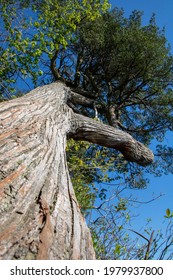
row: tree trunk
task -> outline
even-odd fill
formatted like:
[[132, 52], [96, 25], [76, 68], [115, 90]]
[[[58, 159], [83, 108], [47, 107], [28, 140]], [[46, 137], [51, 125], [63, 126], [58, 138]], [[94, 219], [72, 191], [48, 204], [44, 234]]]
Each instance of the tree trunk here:
[[[90, 233], [82, 216], [74, 193], [68, 171], [65, 152], [67, 135], [77, 139], [82, 139], [103, 145], [116, 148], [122, 152], [128, 160], [134, 161], [145, 166], [153, 161], [153, 153], [140, 143], [136, 142], [131, 136], [117, 129], [117, 130], [104, 125], [94, 120], [76, 114], [68, 107], [67, 102], [71, 91], [63, 84], [58, 82], [43, 87], [39, 87], [23, 97], [6, 102], [1, 103], [0, 114], [0, 231], [0, 259], [94, 259], [95, 255], [91, 239]], [[104, 141], [107, 133], [108, 139], [109, 145]]]

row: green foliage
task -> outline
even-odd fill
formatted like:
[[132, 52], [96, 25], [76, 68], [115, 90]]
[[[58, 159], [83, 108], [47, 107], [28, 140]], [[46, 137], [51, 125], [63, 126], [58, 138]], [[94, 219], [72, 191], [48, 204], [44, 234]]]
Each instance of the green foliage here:
[[107, 162], [103, 156], [104, 151], [100, 149], [96, 149], [95, 145], [91, 145], [90, 143], [83, 141], [77, 142], [72, 139], [68, 141], [67, 150], [66, 148], [68, 166], [70, 174], [74, 188], [77, 199], [81, 209], [84, 214], [87, 214], [89, 209], [90, 210], [94, 208], [96, 198], [102, 200], [106, 199], [106, 188], [97, 188], [95, 185], [96, 182], [110, 182], [112, 179], [108, 176], [107, 171], [111, 168], [113, 163], [110, 158]]
[[169, 208], [167, 208], [166, 211], [166, 215], [164, 217], [169, 219], [172, 218], [173, 218], [173, 211], [172, 214]]
[[21, 0], [16, 2], [11, 0], [7, 1], [0, 0], [1, 31], [3, 40], [0, 49], [0, 61], [1, 67], [0, 74], [1, 94], [5, 91], [10, 95], [10, 93], [15, 91], [14, 83], [19, 76], [21, 80], [31, 79], [35, 86], [38, 84], [39, 77], [42, 76], [43, 71], [40, 69], [41, 65], [41, 60], [47, 58], [51, 59], [54, 55], [56, 51], [66, 48], [72, 38], [74, 41], [74, 33], [77, 27], [85, 20], [93, 21], [103, 12], [108, 9], [109, 6], [107, 0], [100, 1], [96, 0], [92, 1], [86, 0], [81, 1], [77, 0], [64, 1], [60, 0], [52, 1], [25, 1]]
[[[159, 29], [156, 24], [154, 14], [147, 26], [141, 26], [142, 14], [135, 10], [129, 18], [125, 18], [122, 10], [116, 9], [112, 11], [104, 14], [99, 18], [91, 23], [87, 21], [77, 29], [77, 38], [79, 39], [67, 48], [66, 57], [64, 53], [60, 54], [60, 58], [62, 66], [59, 70], [62, 76], [67, 77], [67, 80], [72, 82], [76, 80], [76, 73], [80, 73], [80, 78], [77, 86], [90, 92], [94, 95], [95, 106], [97, 107], [99, 118], [102, 122], [107, 123], [113, 126], [117, 126], [135, 137], [135, 138], [149, 146], [155, 139], [159, 144], [154, 152], [156, 161], [146, 171], [159, 176], [163, 173], [167, 174], [173, 172], [172, 158], [173, 152], [172, 148], [162, 144], [167, 130], [173, 130], [173, 92], [172, 88], [173, 84], [173, 57], [165, 37], [164, 30]], [[144, 169], [131, 165], [122, 168], [124, 173], [129, 175], [126, 179], [130, 187], [145, 187], [147, 183], [144, 173]], [[78, 106], [77, 109], [90, 117], [94, 115], [93, 111], [85, 106]], [[112, 150], [107, 152], [106, 158], [114, 156], [115, 160], [114, 171], [117, 170], [116, 152]], [[119, 164], [122, 166], [121, 159]]]
[[64, 1], [60, 0], [56, 1], [48, 0], [50, 1], [37, 1], [32, 7], [34, 11], [38, 13], [38, 19], [34, 23], [34, 25], [37, 29], [37, 35], [41, 40], [40, 44], [41, 48], [47, 51], [50, 57], [54, 55], [54, 50], [59, 50], [60, 46], [66, 48], [76, 29], [81, 23], [84, 19], [87, 20], [92, 21], [98, 17], [99, 17], [101, 12], [106, 10], [108, 7], [107, 1], [92, 1], [84, 0], [80, 1], [76, 0]]
[[[173, 259], [173, 244], [172, 231], [173, 227], [172, 220], [168, 219], [166, 221], [163, 221], [162, 228], [153, 230], [152, 226], [150, 224], [152, 220], [148, 221], [146, 225], [141, 226], [139, 232], [133, 230], [133, 227], [130, 227], [132, 220], [132, 216], [128, 214], [130, 216], [130, 220], [122, 219], [118, 219], [119, 211], [117, 214], [112, 208], [107, 213], [106, 218], [101, 218], [92, 224], [91, 229], [93, 240], [94, 247], [96, 251], [97, 259], [126, 260], [142, 260], [146, 259], [153, 260], [158, 260]], [[130, 232], [135, 233], [135, 236], [131, 236]], [[127, 203], [126, 205], [128, 209], [130, 205]]]
[[127, 201], [125, 201], [125, 200], [121, 198], [120, 201], [117, 206], [115, 206], [116, 211], [118, 212], [119, 211], [123, 211], [127, 210], [126, 203], [127, 205]]
[[94, 178], [93, 166], [88, 167], [87, 160], [90, 160], [85, 157], [86, 150], [89, 148], [89, 144], [84, 142], [75, 142], [74, 140], [70, 140], [68, 141], [67, 152], [67, 156], [68, 166], [70, 174], [74, 188], [77, 199], [80, 207], [83, 212], [83, 213], [88, 211], [87, 210], [92, 208], [97, 195], [93, 192], [91, 190], [90, 184], [93, 184]]
[[123, 12], [116, 9], [113, 12], [105, 14], [97, 20], [93, 24], [89, 23], [82, 26], [79, 30], [79, 39], [75, 46], [77, 55], [79, 54], [82, 59], [82, 63], [78, 66], [81, 76], [81, 82], [86, 89], [95, 91], [98, 95], [97, 102], [102, 121], [107, 122], [112, 125], [111, 117], [109, 114], [111, 105], [114, 109], [114, 113], [117, 121], [121, 123], [121, 127], [134, 135], [140, 141], [149, 144], [152, 138], [156, 137], [160, 142], [167, 128], [173, 129], [172, 124], [173, 93], [172, 89], [173, 73], [172, 71], [173, 59], [163, 31], [158, 28], [153, 17], [147, 26], [141, 26], [141, 13], [135, 11], [128, 20], [123, 16]]
[[[108, 208], [105, 204], [105, 208], [99, 208], [102, 213], [106, 215], [100, 216], [90, 224], [90, 227], [97, 259], [129, 259], [131, 252], [132, 254], [134, 243], [133, 245], [131, 239], [127, 233], [127, 227], [130, 226], [130, 222], [131, 218], [129, 220], [130, 215], [129, 210], [129, 203], [120, 197], [117, 193], [114, 203], [118, 206], [114, 206], [109, 202]], [[121, 207], [123, 204], [123, 208]]]

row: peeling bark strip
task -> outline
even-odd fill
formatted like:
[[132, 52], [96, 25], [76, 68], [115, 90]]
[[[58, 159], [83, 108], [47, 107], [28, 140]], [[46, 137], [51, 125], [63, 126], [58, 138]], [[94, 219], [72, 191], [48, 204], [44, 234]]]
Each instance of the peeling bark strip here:
[[53, 227], [51, 221], [50, 211], [49, 206], [45, 198], [41, 195], [40, 196], [38, 202], [40, 205], [41, 210], [40, 212], [41, 224], [42, 228], [41, 229], [39, 238], [40, 240], [38, 248], [38, 252], [37, 257], [38, 261], [40, 258], [41, 260], [45, 259], [49, 259], [49, 249], [50, 249], [53, 242], [53, 235], [54, 237], [53, 231]]
[[[65, 152], [67, 135], [72, 137], [78, 140], [81, 139], [102, 145], [114, 148], [122, 152], [127, 159], [138, 163], [142, 165], [146, 165], [152, 162], [153, 158], [152, 152], [135, 140], [128, 134], [121, 131], [102, 124], [94, 120], [75, 114], [67, 104], [70, 99], [70, 89], [61, 83], [57, 82], [36, 89], [23, 97], [0, 104], [0, 259], [94, 259], [95, 255], [89, 230], [80, 212], [69, 176], [66, 160], [66, 156]], [[79, 99], [79, 95], [72, 92], [71, 101]], [[90, 100], [84, 100], [84, 97], [80, 97], [80, 102], [86, 102], [90, 105]]]

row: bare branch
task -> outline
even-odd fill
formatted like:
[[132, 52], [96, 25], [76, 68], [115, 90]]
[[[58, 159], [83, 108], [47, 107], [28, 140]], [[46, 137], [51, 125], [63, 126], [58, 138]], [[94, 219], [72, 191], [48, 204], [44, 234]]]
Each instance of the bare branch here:
[[84, 116], [76, 114], [73, 114], [72, 121], [71, 131], [70, 131], [69, 135], [76, 140], [84, 140], [104, 146], [108, 147], [113, 148], [121, 152], [127, 160], [138, 163], [139, 165], [146, 166], [152, 163], [154, 159], [154, 156], [151, 150], [150, 150], [141, 143], [137, 141], [129, 134], [117, 128], [114, 128]]

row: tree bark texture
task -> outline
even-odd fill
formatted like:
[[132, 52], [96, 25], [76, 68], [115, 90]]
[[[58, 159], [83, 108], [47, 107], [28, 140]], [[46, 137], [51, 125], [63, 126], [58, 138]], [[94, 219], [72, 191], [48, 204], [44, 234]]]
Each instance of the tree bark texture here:
[[6, 102], [1, 103], [0, 112], [0, 259], [94, 259], [95, 255], [89, 230], [81, 214], [72, 186], [68, 171], [65, 152], [67, 135], [77, 140], [81, 139], [107, 146], [115, 148], [122, 152], [127, 159], [143, 165], [151, 164], [154, 154], [140, 143], [136, 141], [129, 135], [117, 129], [112, 128], [89, 118], [76, 114], [72, 110], [67, 104], [71, 94], [70, 89], [60, 82], [57, 82], [43, 87], [39, 87], [23, 97]]

